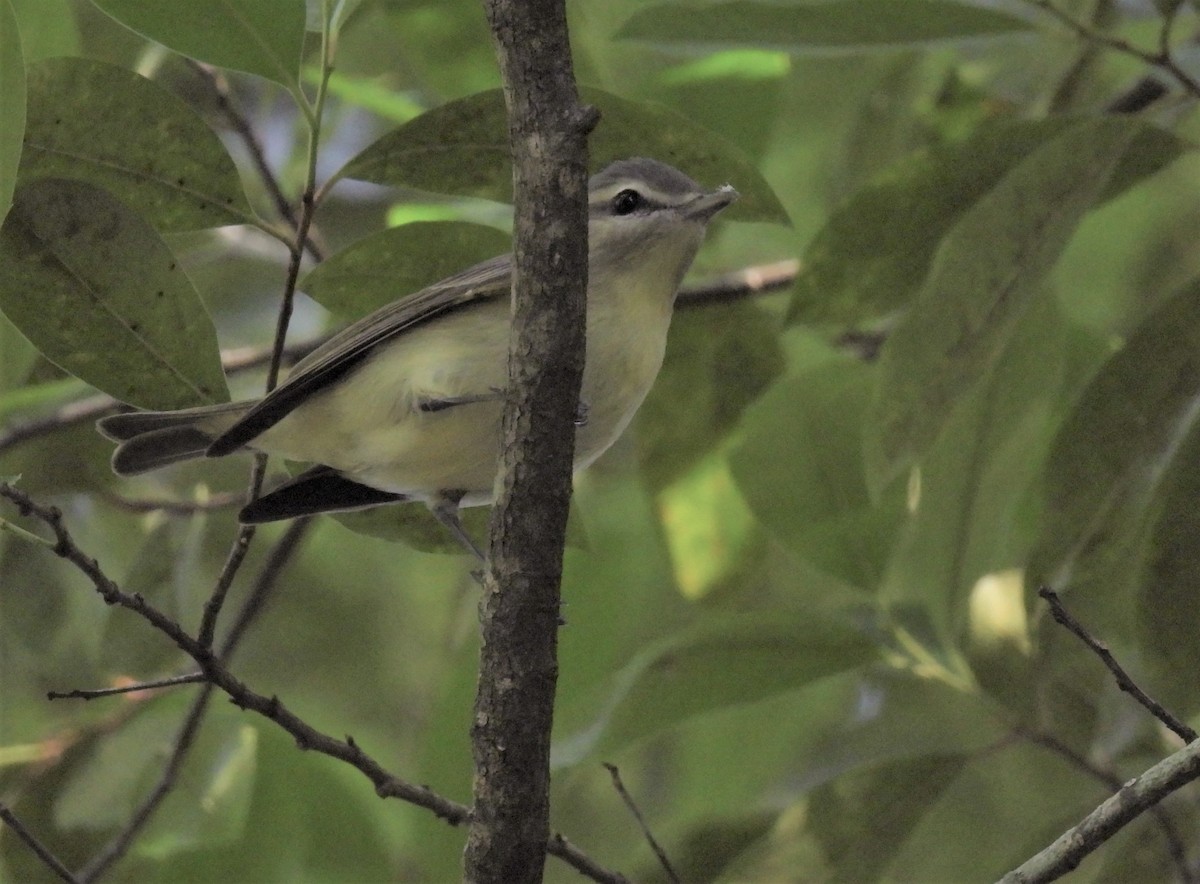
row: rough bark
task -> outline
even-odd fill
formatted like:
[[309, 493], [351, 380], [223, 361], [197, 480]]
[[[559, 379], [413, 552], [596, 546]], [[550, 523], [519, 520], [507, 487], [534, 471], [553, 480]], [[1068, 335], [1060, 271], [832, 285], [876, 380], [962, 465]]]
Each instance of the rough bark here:
[[490, 551], [481, 604], [482, 649], [472, 737], [475, 767], [473, 812], [464, 859], [464, 879], [473, 882], [540, 882], [549, 832], [549, 751], [557, 668], [556, 658], [563, 543], [570, 496], [575, 414], [585, 350], [586, 234], [586, 136], [595, 118], [577, 102], [563, 0], [484, 0], [504, 83], [514, 167], [515, 242], [514, 321], [510, 345], [509, 394], [504, 417], [504, 450], [490, 532]]

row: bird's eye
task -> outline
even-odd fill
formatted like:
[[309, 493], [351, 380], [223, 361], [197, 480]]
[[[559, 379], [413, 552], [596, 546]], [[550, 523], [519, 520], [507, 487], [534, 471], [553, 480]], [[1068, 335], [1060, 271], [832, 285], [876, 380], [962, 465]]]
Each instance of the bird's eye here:
[[642, 206], [643, 202], [643, 198], [637, 191], [630, 189], [626, 189], [619, 192], [613, 199], [612, 204], [613, 210], [616, 215], [627, 215], [632, 213]]

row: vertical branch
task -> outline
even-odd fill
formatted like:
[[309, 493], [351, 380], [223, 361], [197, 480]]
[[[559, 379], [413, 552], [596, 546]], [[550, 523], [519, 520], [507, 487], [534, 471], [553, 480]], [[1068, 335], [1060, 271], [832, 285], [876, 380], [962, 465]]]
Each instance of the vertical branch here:
[[514, 298], [508, 394], [503, 423], [504, 451], [490, 531], [490, 554], [481, 607], [482, 648], [472, 738], [475, 767], [473, 812], [464, 859], [464, 879], [476, 882], [540, 882], [549, 832], [549, 747], [557, 669], [556, 652], [562, 561], [574, 444], [574, 423], [584, 360], [587, 246], [586, 227], [586, 136], [597, 116], [579, 105], [573, 73], [563, 0], [485, 0], [484, 4], [495, 41], [507, 104], [514, 169]]

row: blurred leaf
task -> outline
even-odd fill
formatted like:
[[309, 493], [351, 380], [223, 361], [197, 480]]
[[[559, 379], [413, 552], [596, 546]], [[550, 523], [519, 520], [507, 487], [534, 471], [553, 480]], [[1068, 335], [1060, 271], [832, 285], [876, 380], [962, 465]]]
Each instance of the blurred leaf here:
[[277, 82], [289, 89], [295, 89], [305, 31], [305, 5], [295, 0], [189, 0], [185, 3], [148, 3], [143, 0], [93, 0], [96, 6], [127, 27], [180, 53], [210, 64], [259, 75]]
[[674, 483], [660, 491], [658, 499], [662, 528], [674, 567], [676, 585], [684, 596], [691, 599], [701, 598], [733, 573], [742, 559], [747, 556], [752, 535], [753, 521], [735, 486], [724, 458], [715, 452]]
[[[434, 108], [382, 137], [349, 162], [336, 176], [427, 191], [479, 197], [504, 202], [511, 201], [511, 170], [505, 106], [501, 90], [489, 90]], [[708, 187], [727, 182], [734, 183], [742, 197], [726, 214], [736, 220], [788, 223], [786, 212], [763, 177], [735, 146], [676, 112], [659, 105], [628, 100], [599, 90], [582, 88], [581, 99], [601, 110], [601, 121], [588, 140], [593, 169], [598, 170], [614, 160], [645, 155], [674, 165]]]
[[725, 81], [729, 79], [773, 79], [785, 77], [791, 70], [790, 58], [785, 53], [754, 48], [745, 48], [710, 53], [701, 58], [674, 66], [660, 74], [659, 79], [665, 85], [675, 85], [716, 80]]
[[[421, 502], [409, 502], [375, 507], [356, 511], [330, 513], [330, 517], [347, 529], [368, 536], [390, 541], [398, 541], [418, 550], [451, 554], [467, 554], [462, 546], [441, 523], [437, 521]], [[480, 547], [486, 547], [490, 509], [484, 506], [461, 510], [460, 515], [463, 526]]]
[[[362, 510], [332, 513], [327, 514], [344, 527], [359, 534], [389, 541], [400, 542], [419, 551], [457, 555], [467, 555], [462, 545], [442, 524], [435, 519], [424, 504], [414, 501], [374, 507]], [[480, 506], [462, 509], [459, 514], [463, 527], [481, 548], [486, 548], [489, 529], [490, 507]], [[567, 545], [583, 547], [587, 545], [577, 519], [570, 514], [567, 527]], [[570, 511], [574, 514], [574, 503]]]
[[738, 425], [743, 413], [783, 368], [776, 318], [751, 302], [677, 311], [673, 319], [662, 370], [639, 412], [635, 424], [642, 472], [653, 490], [666, 488], [690, 472], [719, 446], [721, 440]]
[[29, 65], [29, 116], [20, 173], [23, 181], [44, 177], [80, 178], [110, 190], [136, 211], [141, 212], [161, 231], [179, 231], [256, 221], [243, 193], [235, 165], [214, 132], [181, 100], [159, 86], [123, 68], [79, 58], [55, 58]]
[[638, 11], [616, 33], [617, 38], [642, 40], [669, 47], [705, 48], [744, 45], [785, 49], [795, 52], [905, 47], [943, 41], [1014, 35], [1034, 29], [1028, 21], [996, 10], [945, 0], [844, 0], [802, 5], [737, 0], [707, 5], [665, 4]]
[[[348, 103], [362, 108], [384, 119], [399, 123], [405, 123], [423, 113], [426, 108], [406, 93], [401, 93], [376, 80], [350, 76], [336, 71], [328, 78], [328, 93]], [[319, 84], [322, 75], [319, 67], [309, 65], [302, 70], [305, 82], [314, 87]]]
[[742, 440], [730, 455], [730, 465], [739, 488], [757, 518], [787, 550], [851, 584], [871, 592], [878, 587], [903, 511], [902, 489], [896, 489], [877, 506], [867, 492], [862, 460], [863, 420], [870, 398], [875, 373], [873, 368], [829, 350], [823, 363], [781, 379], [746, 412]]
[[907, 511], [883, 581], [882, 597], [891, 607], [913, 605], [925, 612], [946, 647], [958, 647], [967, 628], [968, 600], [979, 577], [1025, 564], [1036, 520], [1032, 505], [1055, 424], [1054, 412], [1062, 389], [1065, 357], [1064, 325], [1053, 299], [1043, 298], [1018, 320], [1011, 340], [986, 378], [969, 391], [922, 462], [909, 476]]
[[359, 317], [470, 266], [511, 250], [511, 239], [507, 234], [488, 226], [454, 221], [439, 222], [416, 222], [378, 232], [346, 248], [319, 265], [302, 280], [299, 287], [324, 306], [344, 318]]
[[236, 710], [225, 708], [211, 711], [174, 789], [140, 835], [135, 847], [137, 854], [156, 859], [168, 859], [200, 847], [210, 848], [234, 842], [244, 835], [254, 794], [258, 756], [258, 730]]
[[[253, 791], [257, 735], [241, 713], [227, 706], [211, 709], [172, 791], [136, 844], [138, 853], [161, 857], [199, 846], [233, 840], [241, 834]], [[134, 811], [160, 777], [162, 766], [175, 743], [188, 697], [181, 693], [155, 699], [152, 704], [98, 742], [87, 760], [77, 768], [57, 798], [55, 820], [62, 829], [109, 830], [126, 825]]]
[[978, 691], [958, 689], [939, 679], [918, 676], [912, 672], [882, 669], [861, 681], [854, 716], [829, 732], [805, 757], [801, 788], [808, 791], [857, 769], [877, 767], [899, 761], [934, 758], [968, 757], [980, 753], [1008, 737], [1004, 711]]
[[1154, 605], [1154, 577], [1144, 571], [1153, 524], [1166, 529], [1161, 520], [1167, 498], [1174, 500], [1174, 516], [1183, 517], [1177, 508], [1182, 502], [1170, 488], [1186, 480], [1192, 464], [1184, 452], [1196, 432], [1200, 386], [1200, 279], [1182, 288], [1143, 321], [1122, 349], [1110, 358], [1090, 382], [1055, 438], [1046, 467], [1045, 508], [1039, 542], [1030, 564], [1031, 584], [1050, 583], [1060, 590], [1087, 589], [1087, 595], [1109, 600], [1122, 610], [1135, 581], [1150, 580], [1143, 588], [1145, 603]]
[[83, 182], [44, 178], [21, 187], [0, 235], [0, 309], [44, 355], [69, 372], [125, 402], [151, 408], [171, 408], [228, 400], [214, 328], [190, 281], [164, 243], [144, 221], [103, 190]]
[[753, 809], [741, 814], [729, 814], [717, 819], [710, 819], [690, 828], [682, 838], [676, 838], [664, 844], [664, 852], [670, 859], [676, 878], [668, 878], [660, 860], [656, 857], [645, 858], [634, 871], [633, 880], [650, 884], [669, 884], [673, 880], [699, 884], [730, 880], [751, 880], [741, 876], [728, 877], [729, 866], [749, 847], [768, 834], [777, 815], [768, 809]]
[[965, 759], [958, 755], [935, 755], [887, 762], [846, 775], [814, 791], [807, 803], [808, 826], [819, 842], [828, 866], [837, 871], [834, 881], [851, 882], [888, 880], [880, 874], [897, 850], [919, 825], [924, 815], [965, 766]]
[[23, 412], [46, 410], [87, 394], [89, 390], [88, 386], [75, 378], [68, 377], [58, 380], [34, 384], [0, 394], [0, 422]]
[[29, 63], [54, 56], [78, 55], [79, 51], [79, 33], [73, 8], [69, 0], [10, 0], [16, 16], [25, 62]]
[[747, 703], [801, 687], [812, 682], [876, 660], [878, 651], [864, 631], [843, 620], [812, 616], [799, 617], [778, 615], [725, 616], [720, 623], [699, 625], [641, 651], [612, 681], [612, 689], [589, 728], [556, 744], [556, 764], [572, 764], [603, 753], [613, 753], [629, 743], [704, 712]]
[[[1147, 546], [1144, 557], [1133, 554], [1145, 562], [1138, 581], [1136, 600], [1137, 633], [1156, 680], [1146, 689], [1178, 714], [1192, 715], [1200, 706], [1194, 687], [1181, 681], [1178, 674], [1200, 664], [1200, 595], [1196, 591], [1200, 574], [1200, 514], [1195, 503], [1200, 497], [1200, 430], [1194, 422], [1200, 407], [1200, 391], [1193, 389], [1185, 414], [1170, 412], [1179, 418], [1173, 434], [1174, 450], [1169, 453], [1165, 471], [1158, 492], [1150, 503], [1146, 528]], [[1195, 367], [1196, 350], [1191, 351], [1192, 364], [1180, 367], [1179, 378], [1186, 378]], [[1130, 524], [1116, 527], [1128, 537]], [[1161, 427], [1158, 415], [1150, 419]], [[1186, 438], [1178, 438], [1187, 426]]]
[[993, 366], [1012, 337], [1014, 327], [1040, 291], [1040, 282], [1056, 261], [1080, 222], [1102, 193], [1118, 163], [1139, 130], [1121, 119], [1079, 124], [1030, 154], [1009, 173], [994, 190], [976, 203], [945, 238], [915, 305], [887, 338], [880, 361], [881, 378], [868, 427], [866, 446], [870, 486], [880, 489], [915, 460], [921, 459], [945, 426], [958, 402]]
[[21, 156], [26, 117], [26, 85], [25, 64], [16, 16], [9, 0], [0, 0], [0, 222], [2, 222], [11, 205]]
[[933, 801], [900, 847], [889, 858], [882, 881], [993, 881], [1045, 846], [1107, 796], [1107, 788], [1079, 769], [1073, 761], [1027, 743], [1016, 742], [975, 756]]
[[[962, 143], [942, 145], [899, 162], [870, 185], [857, 192], [844, 207], [836, 211], [806, 249], [788, 316], [794, 322], [856, 323], [873, 319], [907, 305], [916, 295], [947, 232], [1011, 172], [1035, 152], [1081, 123], [1077, 119], [1058, 117], [1033, 121], [1003, 119], [984, 126]], [[1114, 170], [1101, 199], [1111, 199], [1145, 177], [1167, 166], [1187, 148], [1177, 136], [1133, 118], [1120, 123], [1133, 131], [1133, 140]]]

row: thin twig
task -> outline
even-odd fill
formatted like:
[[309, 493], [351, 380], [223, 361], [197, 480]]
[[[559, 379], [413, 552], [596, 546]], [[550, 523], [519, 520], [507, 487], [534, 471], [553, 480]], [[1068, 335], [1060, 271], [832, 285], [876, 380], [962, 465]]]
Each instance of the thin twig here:
[[227, 665], [234, 651], [244, 635], [246, 629], [262, 610], [274, 588], [278, 585], [278, 578], [297, 550], [315, 521], [311, 516], [291, 521], [287, 529], [272, 548], [265, 563], [223, 642], [219, 651], [220, 660]]
[[86, 701], [94, 699], [158, 689], [205, 682], [206, 678], [203, 673], [194, 672], [185, 674], [97, 689], [76, 689], [64, 692], [54, 691], [47, 692], [47, 699], [52, 701], [62, 699], [82, 699]]
[[[1095, 764], [1062, 741], [1049, 734], [1018, 729], [1018, 735], [1055, 753], [1089, 776], [1106, 786], [1111, 793], [1116, 793], [1123, 787], [1123, 781], [1118, 775]], [[1156, 805], [1148, 809], [1159, 827], [1180, 882], [1190, 884], [1196, 880], [1195, 872], [1190, 868], [1184, 843], [1165, 808]]]
[[621, 778], [618, 767], [606, 761], [602, 764], [610, 773], [614, 787], [637, 822], [646, 840], [662, 866], [669, 880], [675, 884], [680, 884], [680, 879], [671, 864], [665, 852], [651, 832], [636, 803], [625, 787]]
[[165, 512], [174, 515], [184, 516], [223, 509], [244, 503], [244, 494], [232, 492], [215, 494], [203, 500], [160, 500], [144, 498], [133, 498], [119, 495], [103, 489], [97, 494], [101, 499], [120, 509], [135, 513]]
[[[201, 646], [208, 650], [212, 648], [218, 617], [233, 581], [241, 566], [249, 550], [250, 544], [256, 533], [256, 525], [240, 525], [212, 592], [204, 605], [198, 639]], [[253, 501], [260, 492], [265, 471], [265, 456], [260, 454], [256, 456], [250, 479], [247, 500]]]
[[765, 294], [786, 288], [794, 281], [800, 270], [800, 261], [791, 259], [761, 265], [751, 266], [698, 283], [681, 288], [676, 299], [676, 306], [682, 308], [703, 306], [737, 301], [750, 296]]
[[71, 884], [80, 884], [79, 879], [38, 839], [27, 829], [16, 815], [5, 804], [0, 804], [0, 821], [4, 822], [59, 878]]
[[1002, 884], [1039, 884], [1051, 881], [1075, 869], [1082, 860], [1143, 812], [1182, 787], [1200, 777], [1200, 742], [1194, 742], [1155, 765], [1139, 776], [1123, 784], [1120, 789], [1091, 812], [1078, 824], [1067, 831], [1046, 848], [1001, 879]]
[[547, 846], [547, 852], [565, 862], [581, 874], [601, 884], [630, 884], [630, 880], [622, 874], [608, 870], [599, 865], [570, 842], [560, 833], [555, 832], [551, 836]]
[[1121, 690], [1128, 693], [1162, 723], [1188, 743], [1197, 740], [1197, 732], [1180, 720], [1142, 690], [1120, 665], [1105, 644], [1096, 639], [1067, 611], [1056, 593], [1047, 586], [1041, 586], [1038, 592], [1039, 596], [1048, 602], [1054, 620], [1067, 628], [1095, 653], [1114, 676]]
[[1168, 47], [1173, 16], [1166, 17], [1160, 35], [1160, 46], [1157, 52], [1147, 51], [1122, 38], [1112, 36], [1096, 30], [1055, 6], [1051, 0], [1025, 0], [1026, 3], [1050, 15], [1082, 39], [1132, 57], [1167, 73], [1194, 97], [1200, 97], [1200, 83], [1180, 67], [1171, 54]]
[[[258, 694], [234, 676], [221, 660], [187, 633], [178, 623], [147, 602], [141, 595], [123, 592], [75, 542], [63, 523], [61, 514], [56, 508], [39, 505], [23, 492], [0, 481], [0, 496], [13, 502], [24, 515], [36, 517], [50, 527], [56, 538], [55, 553], [70, 562], [87, 577], [104, 602], [132, 610], [169, 638], [198, 664], [210, 683], [224, 691], [235, 705], [268, 718], [289, 733], [300, 748], [311, 750], [348, 763], [369, 779], [380, 797], [394, 797], [428, 810], [453, 825], [461, 825], [471, 817], [469, 807], [442, 796], [425, 786], [417, 786], [391, 774], [361, 749], [353, 739], [338, 740], [315, 729], [293, 713], [277, 698]], [[547, 852], [562, 859], [584, 874], [606, 884], [621, 884], [626, 880], [617, 873], [605, 871], [557, 834], [548, 839]]]
[[[85, 881], [94, 881], [127, 851], [134, 838], [172, 789], [204, 717], [213, 687], [206, 674], [192, 673], [155, 683], [145, 683], [142, 687], [150, 686], [157, 687], [201, 681], [205, 686], [194, 702], [174, 743], [172, 752], [156, 786], [110, 844], [88, 864], [86, 875], [81, 875]], [[221, 654], [225, 662], [249, 623], [261, 608], [265, 598], [276, 583], [284, 567], [298, 547], [311, 520], [299, 520], [291, 525], [287, 533], [275, 544], [235, 622], [234, 632], [226, 639]]]
[[[245, 146], [259, 178], [267, 190], [277, 212], [295, 232], [300, 222], [295, 209], [284, 193], [278, 178], [267, 161], [265, 151], [249, 120], [236, 105], [228, 80], [221, 71], [203, 63], [187, 58], [186, 62], [207, 86], [212, 94], [219, 111]], [[324, 260], [323, 252], [311, 237], [306, 236], [303, 247], [318, 261]]]

